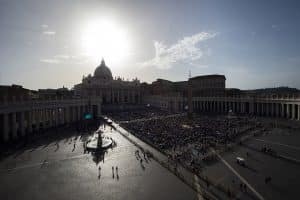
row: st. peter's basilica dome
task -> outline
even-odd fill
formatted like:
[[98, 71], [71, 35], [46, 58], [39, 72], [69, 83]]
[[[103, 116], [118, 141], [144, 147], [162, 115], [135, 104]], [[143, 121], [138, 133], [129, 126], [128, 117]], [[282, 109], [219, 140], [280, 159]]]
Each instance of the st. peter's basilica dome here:
[[103, 79], [106, 80], [111, 80], [113, 79], [111, 71], [106, 65], [104, 59], [102, 59], [101, 64], [95, 69], [94, 73], [94, 77], [97, 78]]

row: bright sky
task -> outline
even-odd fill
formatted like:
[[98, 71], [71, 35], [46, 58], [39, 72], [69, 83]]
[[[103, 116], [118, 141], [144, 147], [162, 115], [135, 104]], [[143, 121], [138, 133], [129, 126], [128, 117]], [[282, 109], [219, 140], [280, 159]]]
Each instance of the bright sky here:
[[81, 81], [83, 75], [92, 74], [103, 56], [113, 75], [131, 79], [137, 77], [142, 81], [153, 82], [157, 77], [175, 81], [188, 79], [189, 69], [193, 76], [213, 73], [224, 74], [227, 79], [227, 87], [234, 87], [246, 89], [282, 86], [287, 86], [300, 88], [300, 1], [283, 0], [270, 0], [266, 1], [258, 0], [185, 0], [172, 1], [164, 0], [109, 1], [93, 0], [0, 0], [0, 85], [20, 84], [27, 88], [35, 89], [42, 88], [56, 88], [65, 86], [70, 88]]

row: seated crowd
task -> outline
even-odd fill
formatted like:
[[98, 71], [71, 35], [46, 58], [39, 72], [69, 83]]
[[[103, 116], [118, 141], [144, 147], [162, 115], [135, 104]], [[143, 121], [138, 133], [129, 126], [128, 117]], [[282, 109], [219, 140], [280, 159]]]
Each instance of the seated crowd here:
[[133, 110], [120, 112], [110, 113], [110, 117], [114, 120], [118, 122], [135, 120], [146, 119], [159, 116], [164, 116], [172, 114], [171, 112], [158, 109], [154, 108], [144, 108], [146, 109]]
[[[112, 117], [124, 122], [120, 124], [130, 132], [145, 141], [168, 154], [171, 159], [192, 166], [197, 167], [196, 163], [198, 162], [200, 158], [205, 161], [211, 159], [211, 154], [209, 150], [210, 146], [216, 149], [236, 141], [238, 137], [248, 130], [253, 130], [262, 126], [251, 118], [245, 117], [238, 117], [216, 116], [212, 117], [202, 116], [196, 116], [191, 120], [186, 117], [188, 116], [181, 116], [155, 117], [156, 116], [167, 116], [168, 113], [164, 111], [154, 111], [156, 112], [142, 113], [132, 112], [120, 113]], [[135, 121], [127, 123], [128, 120], [133, 119], [137, 119], [138, 117], [145, 118], [150, 118], [147, 120]]]

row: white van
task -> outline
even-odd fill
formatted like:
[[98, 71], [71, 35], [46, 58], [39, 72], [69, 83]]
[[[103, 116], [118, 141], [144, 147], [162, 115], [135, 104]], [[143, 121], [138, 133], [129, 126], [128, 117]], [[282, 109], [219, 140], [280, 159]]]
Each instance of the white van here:
[[236, 162], [241, 165], [244, 166], [245, 166], [245, 159], [241, 157], [236, 157]]

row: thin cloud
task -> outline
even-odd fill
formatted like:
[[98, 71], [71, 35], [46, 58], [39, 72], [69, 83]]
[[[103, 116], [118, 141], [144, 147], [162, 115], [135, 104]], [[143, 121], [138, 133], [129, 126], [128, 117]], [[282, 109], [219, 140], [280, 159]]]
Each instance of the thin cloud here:
[[40, 26], [44, 29], [47, 29], [49, 26], [47, 24], [43, 24]]
[[201, 64], [193, 63], [189, 63], [189, 65], [200, 69], [204, 69], [210, 67], [206, 64]]
[[60, 63], [67, 64], [84, 64], [89, 62], [88, 57], [87, 57], [83, 55], [75, 55], [59, 54], [61, 55], [56, 55], [50, 58], [42, 59], [40, 59], [40, 62], [51, 64], [56, 64]]
[[280, 29], [280, 26], [276, 24], [272, 24], [274, 25], [271, 25], [271, 28], [277, 31], [281, 30]]
[[178, 62], [185, 62], [189, 63], [193, 61], [199, 60], [205, 52], [203, 52], [197, 45], [201, 42], [213, 38], [218, 34], [215, 33], [201, 32], [194, 35], [187, 37], [185, 37], [173, 45], [167, 46], [163, 43], [158, 41], [154, 41], [155, 57], [140, 64], [145, 67], [152, 66], [156, 67], [160, 69], [168, 69], [172, 67], [172, 65]]
[[73, 58], [74, 56], [67, 55], [63, 54], [64, 55], [55, 55], [54, 57], [58, 59], [67, 60]]
[[57, 33], [54, 31], [44, 31], [43, 34], [46, 35], [53, 36]]
[[51, 64], [57, 64], [61, 62], [57, 59], [40, 59], [40, 62]]

